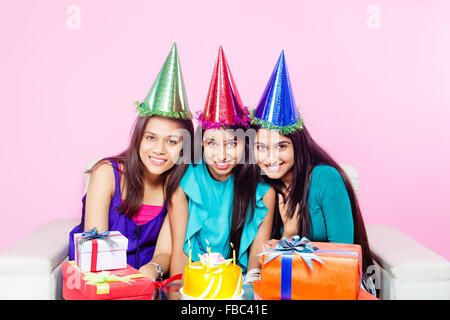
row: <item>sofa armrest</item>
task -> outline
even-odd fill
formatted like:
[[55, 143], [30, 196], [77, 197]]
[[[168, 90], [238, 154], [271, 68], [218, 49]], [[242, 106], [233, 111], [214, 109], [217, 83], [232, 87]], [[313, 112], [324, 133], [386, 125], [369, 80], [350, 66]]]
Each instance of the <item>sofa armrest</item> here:
[[369, 240], [371, 251], [375, 259], [380, 265], [385, 270], [395, 278], [404, 280], [409, 279], [416, 281], [423, 281], [446, 280], [450, 280], [450, 263], [444, 258], [421, 244], [407, 235], [392, 227], [384, 225], [367, 225], [366, 228]]
[[398, 230], [392, 227], [384, 225], [367, 225], [366, 228], [370, 246], [376, 265], [380, 266], [378, 276], [375, 273], [375, 281], [381, 281], [381, 287], [380, 298], [385, 299], [450, 299], [450, 263], [444, 258]]
[[67, 257], [68, 253], [69, 231], [81, 221], [78, 219], [59, 219], [52, 220], [35, 230], [8, 248], [0, 252], [0, 275], [29, 274], [33, 274], [40, 273], [49, 274]]

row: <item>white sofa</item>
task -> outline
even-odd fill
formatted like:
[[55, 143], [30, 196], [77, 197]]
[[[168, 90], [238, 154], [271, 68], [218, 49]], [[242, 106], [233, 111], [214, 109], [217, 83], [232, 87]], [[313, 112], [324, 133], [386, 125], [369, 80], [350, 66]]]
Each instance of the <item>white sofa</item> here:
[[[384, 225], [370, 225], [366, 226], [370, 245], [377, 264], [373, 269], [372, 277], [375, 281], [381, 299], [450, 299], [450, 263], [445, 259], [395, 228]], [[68, 251], [69, 232], [81, 219], [60, 219], [47, 222], [40, 227], [5, 250], [0, 252], [0, 299], [62, 299], [62, 284], [61, 263], [67, 259]], [[344, 169], [349, 176], [355, 191], [359, 192], [359, 183], [357, 171], [352, 167], [343, 165]], [[90, 169], [95, 160], [88, 162], [86, 167]], [[90, 176], [86, 175], [86, 187]]]

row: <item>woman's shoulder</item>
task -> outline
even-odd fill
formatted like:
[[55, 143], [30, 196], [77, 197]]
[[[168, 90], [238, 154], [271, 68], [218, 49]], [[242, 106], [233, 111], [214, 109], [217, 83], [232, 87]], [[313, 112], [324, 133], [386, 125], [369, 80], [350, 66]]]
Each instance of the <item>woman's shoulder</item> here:
[[189, 165], [180, 181], [180, 186], [184, 189], [183, 187], [188, 187], [193, 181], [197, 179], [197, 177], [200, 173], [199, 172], [199, 168], [191, 163]]
[[179, 186], [182, 190], [190, 199], [195, 201], [201, 203], [205, 192], [205, 187], [208, 191], [207, 185], [203, 182], [203, 172], [201, 166], [203, 164], [189, 164], [188, 168], [183, 176], [180, 181]]
[[342, 179], [342, 177], [338, 170], [334, 167], [329, 165], [321, 164], [317, 165], [313, 168], [311, 176], [311, 181], [313, 178], [320, 179]]
[[263, 201], [266, 207], [271, 207], [274, 205], [276, 197], [276, 193], [274, 188], [266, 184], [267, 185], [261, 185], [261, 188], [265, 188], [261, 190], [264, 194], [262, 198]]
[[98, 177], [107, 178], [114, 177], [114, 168], [111, 161], [108, 159], [103, 159], [99, 161], [91, 168], [90, 172], [91, 176], [94, 176]]
[[256, 189], [257, 193], [270, 194], [275, 194], [275, 189], [268, 183], [264, 181], [258, 181], [256, 187]]
[[262, 201], [266, 206], [274, 201], [276, 195], [275, 193], [275, 189], [269, 184], [263, 181], [262, 181], [257, 182], [255, 197], [256, 202]]
[[334, 186], [345, 187], [344, 179], [340, 173], [337, 169], [329, 165], [316, 165], [312, 171], [310, 185], [310, 190], [321, 190], [327, 187], [332, 185]]
[[112, 164], [112, 162], [108, 159], [103, 159], [96, 163], [89, 173], [90, 173], [89, 186], [93, 185], [97, 188], [100, 187], [109, 189], [114, 193], [115, 185], [115, 170], [117, 170]]
[[213, 178], [211, 177], [206, 165], [204, 162], [202, 162], [195, 164], [190, 163], [188, 167], [179, 184], [183, 187], [192, 187], [193, 184], [197, 184], [198, 187], [202, 189], [206, 192], [211, 188], [211, 183], [214, 182]]

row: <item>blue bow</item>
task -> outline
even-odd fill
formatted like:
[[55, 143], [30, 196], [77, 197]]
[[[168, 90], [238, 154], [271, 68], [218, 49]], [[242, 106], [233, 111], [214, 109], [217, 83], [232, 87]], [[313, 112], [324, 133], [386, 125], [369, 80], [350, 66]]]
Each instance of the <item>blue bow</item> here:
[[267, 254], [268, 258], [264, 262], [264, 264], [268, 263], [274, 259], [279, 256], [290, 255], [294, 253], [299, 255], [306, 263], [311, 270], [313, 270], [312, 261], [313, 260], [323, 263], [323, 261], [313, 252], [319, 251], [319, 248], [315, 247], [310, 244], [310, 240], [305, 237], [301, 238], [297, 235], [289, 238], [284, 238], [278, 241], [275, 247], [271, 248], [267, 251], [259, 254], [258, 256]]
[[81, 245], [86, 241], [88, 241], [94, 239], [98, 239], [105, 238], [109, 235], [109, 231], [99, 232], [98, 233], [98, 229], [95, 227], [89, 231], [87, 231], [83, 232], [81, 238], [79, 238], [79, 245]]

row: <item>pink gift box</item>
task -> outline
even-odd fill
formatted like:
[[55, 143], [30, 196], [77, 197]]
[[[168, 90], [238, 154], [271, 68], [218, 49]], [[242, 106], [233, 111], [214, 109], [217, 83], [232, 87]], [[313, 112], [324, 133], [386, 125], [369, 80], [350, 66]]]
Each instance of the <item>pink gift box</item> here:
[[125, 282], [121, 281], [107, 282], [103, 282], [95, 284], [88, 284], [89, 280], [84, 277], [102, 272], [82, 272], [77, 266], [74, 261], [64, 261], [62, 265], [63, 285], [63, 298], [67, 300], [130, 300], [151, 300], [155, 289], [155, 283], [149, 278], [145, 276], [131, 266], [127, 265], [125, 269], [105, 271], [112, 275], [122, 277], [131, 277]]

